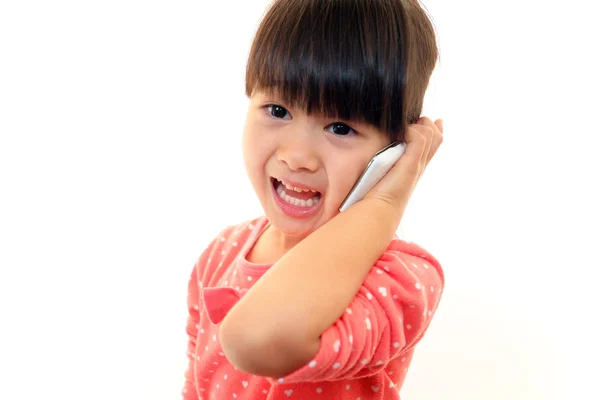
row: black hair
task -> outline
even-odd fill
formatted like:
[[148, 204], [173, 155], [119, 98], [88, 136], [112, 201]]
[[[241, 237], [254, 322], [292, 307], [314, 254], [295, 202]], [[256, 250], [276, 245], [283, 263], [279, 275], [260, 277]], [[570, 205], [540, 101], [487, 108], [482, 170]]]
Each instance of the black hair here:
[[369, 124], [388, 133], [391, 141], [402, 140], [407, 124], [416, 122], [422, 110], [423, 98], [437, 60], [437, 50], [434, 30], [427, 16], [415, 0], [275, 0], [268, 9], [258, 29], [251, 48], [246, 71], [246, 94], [250, 97], [255, 90], [276, 91], [286, 103], [304, 109], [308, 113], [350, 121], [357, 121]]

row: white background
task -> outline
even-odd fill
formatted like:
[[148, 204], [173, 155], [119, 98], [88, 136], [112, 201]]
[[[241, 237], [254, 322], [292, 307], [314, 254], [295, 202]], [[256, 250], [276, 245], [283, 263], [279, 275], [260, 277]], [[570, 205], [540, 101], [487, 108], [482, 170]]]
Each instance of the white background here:
[[[186, 286], [193, 263], [213, 236], [226, 225], [257, 216], [262, 212], [243, 171], [240, 140], [245, 115], [244, 68], [250, 43], [267, 1], [9, 1], [0, 1], [0, 399], [178, 399], [186, 365]], [[598, 368], [597, 317], [599, 166], [597, 154], [599, 117], [597, 56], [600, 36], [593, 1], [506, 1], [424, 0], [438, 31], [442, 60], [427, 95], [425, 116], [445, 119], [445, 142], [416, 191], [403, 224], [405, 236], [427, 248], [442, 262], [448, 278], [445, 297], [426, 338], [421, 343], [402, 393], [404, 399], [594, 399]]]

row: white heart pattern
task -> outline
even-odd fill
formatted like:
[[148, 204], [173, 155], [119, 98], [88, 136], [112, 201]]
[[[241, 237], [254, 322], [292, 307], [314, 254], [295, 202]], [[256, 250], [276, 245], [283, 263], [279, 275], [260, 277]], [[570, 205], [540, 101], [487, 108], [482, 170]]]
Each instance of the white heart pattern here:
[[379, 287], [378, 290], [380, 294], [384, 297], [387, 297], [387, 289], [384, 287]]
[[289, 390], [285, 390], [285, 392], [284, 392], [287, 397], [290, 397], [292, 395], [293, 391], [292, 389], [287, 389]]
[[379, 390], [380, 389], [376, 386], [372, 386], [371, 388], [373, 392], [378, 392]]
[[334, 343], [333, 348], [335, 353], [339, 352], [340, 348], [340, 340], [336, 340]]
[[246, 381], [242, 381], [242, 386], [245, 388], [249, 387], [248, 386], [248, 382]]

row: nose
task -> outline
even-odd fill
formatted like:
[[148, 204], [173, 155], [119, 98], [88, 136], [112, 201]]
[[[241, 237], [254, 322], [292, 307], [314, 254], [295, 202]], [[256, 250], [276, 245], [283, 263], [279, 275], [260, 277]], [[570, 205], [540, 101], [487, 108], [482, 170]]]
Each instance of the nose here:
[[306, 128], [302, 130], [295, 130], [292, 132], [287, 132], [285, 140], [281, 144], [277, 153], [278, 161], [284, 163], [292, 171], [297, 171], [314, 172], [318, 169], [319, 161], [317, 150], [318, 144], [315, 143], [316, 139]]

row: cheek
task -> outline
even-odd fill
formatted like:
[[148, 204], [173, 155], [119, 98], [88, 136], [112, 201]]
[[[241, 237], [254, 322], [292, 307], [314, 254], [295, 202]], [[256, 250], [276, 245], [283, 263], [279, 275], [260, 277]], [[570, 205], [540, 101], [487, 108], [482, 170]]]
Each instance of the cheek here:
[[251, 136], [248, 131], [245, 130], [243, 134], [242, 141], [242, 146], [244, 162], [247, 169], [250, 167], [252, 163], [253, 147], [253, 142]]
[[264, 168], [268, 158], [268, 149], [266, 149], [264, 145], [261, 145], [261, 141], [259, 136], [257, 130], [250, 127], [246, 127], [243, 134], [242, 144], [245, 167], [250, 178], [254, 182], [261, 178], [264, 173]]
[[[333, 171], [331, 171], [329, 178], [334, 190], [332, 194], [336, 201], [342, 201], [348, 194], [363, 171], [363, 167], [361, 161], [356, 163], [346, 163], [348, 164], [340, 163], [336, 164], [338, 167]], [[333, 176], [335, 176], [335, 182], [334, 184]]]
[[352, 154], [346, 154], [343, 159], [337, 159], [335, 163], [336, 189], [336, 197], [345, 198], [361, 175], [369, 163], [375, 153], [386, 146], [386, 136], [380, 135], [373, 138], [360, 149]]
[[242, 137], [242, 142], [244, 158], [250, 162], [252, 162], [256, 158], [257, 144], [258, 140], [257, 135], [257, 130], [253, 128], [253, 124], [247, 122], [247, 124], [245, 125]]

